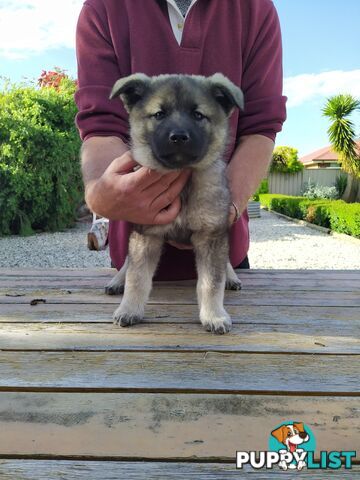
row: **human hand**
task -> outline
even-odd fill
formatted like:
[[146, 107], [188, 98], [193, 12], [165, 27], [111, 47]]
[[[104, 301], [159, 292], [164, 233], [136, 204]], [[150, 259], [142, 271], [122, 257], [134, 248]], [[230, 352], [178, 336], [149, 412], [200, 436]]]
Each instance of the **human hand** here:
[[134, 167], [138, 165], [132, 157], [130, 152], [126, 152], [121, 156], [113, 160], [101, 177], [88, 183], [85, 194], [86, 201], [91, 210], [111, 220], [124, 220], [134, 223], [150, 225], [158, 225], [170, 223], [175, 219], [181, 208], [180, 194], [191, 174], [189, 170], [175, 171], [166, 174], [142, 167], [133, 172]]

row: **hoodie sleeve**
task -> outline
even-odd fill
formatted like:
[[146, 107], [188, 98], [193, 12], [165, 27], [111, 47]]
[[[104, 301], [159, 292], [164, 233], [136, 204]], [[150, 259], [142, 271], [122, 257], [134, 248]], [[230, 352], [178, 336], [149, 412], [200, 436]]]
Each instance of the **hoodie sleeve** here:
[[127, 73], [120, 71], [119, 63], [113, 44], [109, 27], [106, 21], [106, 14], [105, 7], [99, 1], [97, 5], [104, 9], [104, 11], [98, 10], [88, 0], [83, 6], [78, 21], [76, 33], [76, 49], [78, 68], [78, 89], [74, 97], [78, 108], [78, 113], [75, 120], [82, 140], [95, 136], [118, 136], [125, 142], [129, 141], [128, 130], [128, 115], [119, 100], [109, 100], [110, 93], [115, 81]]
[[283, 81], [282, 58], [282, 44], [280, 26], [277, 13], [272, 2], [267, 2], [267, 9], [263, 2], [253, 2], [252, 16], [255, 20], [256, 28], [249, 30], [244, 53], [242, 87], [245, 99], [245, 110], [238, 121], [237, 137], [252, 134], [261, 134], [275, 141], [276, 133], [282, 130], [282, 125], [286, 118], [286, 97], [282, 96]]

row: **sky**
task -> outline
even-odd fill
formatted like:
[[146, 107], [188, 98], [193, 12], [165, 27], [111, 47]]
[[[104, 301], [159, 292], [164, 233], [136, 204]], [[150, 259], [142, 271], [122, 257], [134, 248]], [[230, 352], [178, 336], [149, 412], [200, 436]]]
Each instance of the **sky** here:
[[[304, 155], [329, 144], [327, 134], [328, 120], [322, 116], [321, 110], [328, 97], [340, 93], [349, 93], [360, 99], [360, 0], [274, 0], [280, 19], [283, 41], [284, 94], [288, 97], [287, 110], [288, 118], [276, 140], [277, 145], [289, 145], [298, 149], [300, 156]], [[51, 0], [0, 0], [0, 76], [6, 77], [15, 82], [25, 79], [37, 79], [43, 70], [52, 70], [56, 65], [76, 79], [76, 62], [74, 46], [75, 28], [77, 19], [83, 0], [62, 0], [58, 3]], [[360, 137], [360, 111], [352, 117], [356, 127], [356, 133]]]

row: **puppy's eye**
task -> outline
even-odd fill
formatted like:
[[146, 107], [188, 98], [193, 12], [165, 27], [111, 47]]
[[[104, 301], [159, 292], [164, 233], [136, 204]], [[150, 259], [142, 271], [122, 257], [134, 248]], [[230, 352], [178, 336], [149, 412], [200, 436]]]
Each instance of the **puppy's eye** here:
[[165, 112], [161, 110], [159, 110], [159, 111], [152, 115], [152, 117], [156, 119], [157, 120], [162, 120], [165, 116]]
[[288, 437], [291, 437], [292, 435], [293, 434], [289, 431], [287, 434]]
[[193, 117], [197, 120], [202, 120], [206, 118], [205, 115], [203, 115], [200, 111], [196, 110], [194, 111], [193, 112]]

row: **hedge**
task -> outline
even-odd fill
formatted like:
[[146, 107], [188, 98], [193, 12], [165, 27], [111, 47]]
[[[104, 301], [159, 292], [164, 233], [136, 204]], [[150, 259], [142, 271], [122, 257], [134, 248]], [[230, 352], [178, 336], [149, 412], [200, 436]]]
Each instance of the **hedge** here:
[[61, 230], [73, 224], [76, 210], [83, 196], [79, 159], [80, 140], [74, 122], [76, 107], [73, 97], [75, 86], [68, 82], [63, 89], [39, 88], [28, 86], [6, 86], [0, 93], [0, 234], [30, 234], [36, 231], [48, 231]]
[[351, 235], [360, 239], [360, 203], [349, 204], [341, 200], [334, 200], [320, 199], [312, 200], [302, 197], [289, 196], [277, 194], [260, 194], [260, 201], [263, 206], [288, 216], [304, 220], [330, 229], [334, 231]]
[[268, 193], [269, 189], [268, 188], [268, 179], [266, 178], [261, 181], [259, 186], [255, 193], [253, 194], [252, 199], [254, 201], [258, 202], [259, 200], [259, 195], [263, 193]]

